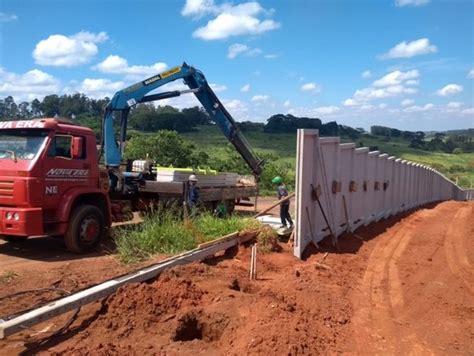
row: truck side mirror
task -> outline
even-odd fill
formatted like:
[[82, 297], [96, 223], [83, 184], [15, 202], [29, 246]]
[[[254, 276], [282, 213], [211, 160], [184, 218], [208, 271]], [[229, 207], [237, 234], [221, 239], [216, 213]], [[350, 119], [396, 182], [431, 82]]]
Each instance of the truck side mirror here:
[[82, 158], [83, 156], [84, 139], [81, 137], [73, 137], [72, 142], [72, 158], [75, 159]]

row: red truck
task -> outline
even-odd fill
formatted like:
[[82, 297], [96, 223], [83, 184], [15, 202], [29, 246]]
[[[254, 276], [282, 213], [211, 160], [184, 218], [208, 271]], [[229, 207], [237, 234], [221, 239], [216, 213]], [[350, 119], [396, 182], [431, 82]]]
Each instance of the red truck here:
[[[97, 151], [96, 136], [91, 129], [55, 119], [41, 119], [25, 121], [0, 121], [0, 236], [7, 240], [26, 238], [30, 236], [63, 236], [67, 248], [77, 253], [87, 252], [95, 248], [113, 221], [126, 221], [134, 217], [130, 212], [141, 210], [150, 202], [168, 199], [183, 199], [185, 191], [183, 183], [169, 182], [158, 182], [150, 166], [139, 173], [133, 170], [121, 160], [126, 136], [127, 118], [130, 108], [139, 103], [178, 96], [186, 92], [193, 92], [214, 120], [250, 167], [257, 180], [263, 163], [253, 152], [232, 118], [210, 88], [202, 73], [184, 63], [182, 67], [177, 67], [154, 76], [116, 93], [106, 108], [103, 122], [101, 152]], [[201, 186], [201, 200], [212, 206], [222, 201], [232, 206], [236, 200], [256, 195], [257, 191], [256, 184], [239, 183], [229, 186]], [[192, 90], [166, 92], [145, 96], [150, 91], [175, 79], [183, 79]], [[120, 138], [115, 137], [114, 119], [118, 112], [120, 119]]]
[[111, 223], [111, 211], [109, 196], [109, 178], [106, 170], [99, 170], [95, 133], [90, 129], [74, 125], [62, 123], [54, 119], [40, 119], [42, 120], [0, 122], [0, 234], [7, 240], [32, 236], [53, 236], [64, 235], [66, 245], [71, 251], [82, 252], [95, 247], [106, 229]]

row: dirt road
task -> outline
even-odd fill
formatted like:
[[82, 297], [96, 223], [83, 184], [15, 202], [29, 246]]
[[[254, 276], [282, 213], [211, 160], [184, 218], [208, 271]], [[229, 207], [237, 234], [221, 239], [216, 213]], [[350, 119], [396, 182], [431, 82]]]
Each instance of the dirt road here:
[[[249, 248], [244, 246], [227, 256], [173, 269], [153, 282], [126, 287], [104, 301], [84, 308], [66, 334], [40, 345], [36, 342], [43, 335], [27, 330], [0, 343], [0, 353], [13, 353], [26, 349], [25, 341], [30, 341], [29, 350], [34, 352], [88, 354], [150, 354], [162, 352], [173, 354], [207, 353], [216, 354], [321, 354], [344, 353], [354, 354], [473, 355], [474, 348], [474, 203], [445, 202], [383, 221], [340, 239], [340, 253], [323, 243], [321, 251], [308, 251], [305, 261], [296, 260], [285, 244], [281, 253], [259, 253], [258, 258], [258, 281], [248, 281]], [[83, 260], [72, 260], [57, 250], [32, 262], [32, 254], [8, 256], [6, 265], [0, 256], [0, 297], [18, 290], [56, 285], [75, 290], [131, 268], [121, 266], [113, 256], [90, 256]], [[0, 315], [13, 311], [21, 300], [2, 300]], [[65, 319], [58, 319], [35, 328], [41, 330], [59, 326]], [[11, 246], [0, 245], [0, 254], [10, 250]]]

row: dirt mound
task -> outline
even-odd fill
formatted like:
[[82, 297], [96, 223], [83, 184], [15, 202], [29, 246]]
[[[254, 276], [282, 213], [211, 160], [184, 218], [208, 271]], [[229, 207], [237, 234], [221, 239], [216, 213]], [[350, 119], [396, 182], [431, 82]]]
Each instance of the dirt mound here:
[[117, 332], [120, 335], [125, 336], [138, 327], [144, 330], [150, 328], [153, 324], [161, 321], [167, 318], [174, 317], [173, 313], [182, 308], [194, 306], [198, 305], [204, 293], [201, 289], [191, 282], [191, 280], [173, 276], [173, 270], [162, 275], [160, 279], [151, 283], [131, 284], [120, 288], [118, 292], [110, 297], [105, 301], [103, 311], [95, 324], [99, 327], [103, 327], [105, 333], [113, 333]]

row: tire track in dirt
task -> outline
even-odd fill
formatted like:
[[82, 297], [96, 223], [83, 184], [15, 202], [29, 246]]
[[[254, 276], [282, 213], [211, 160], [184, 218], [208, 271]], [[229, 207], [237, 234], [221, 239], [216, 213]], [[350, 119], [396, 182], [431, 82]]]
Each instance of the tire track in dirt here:
[[[413, 217], [409, 217], [402, 223], [398, 224], [381, 237], [371, 254], [368, 262], [367, 269], [362, 281], [360, 298], [356, 301], [355, 325], [361, 323], [366, 324], [361, 328], [357, 327], [359, 352], [365, 354], [381, 353], [386, 354], [397, 354], [397, 348], [387, 337], [394, 334], [399, 326], [396, 322], [392, 308], [393, 300], [399, 303], [402, 299], [401, 287], [396, 269], [394, 254], [400, 255], [408, 244], [412, 236], [406, 233], [407, 227], [412, 226]], [[366, 342], [369, 338], [373, 342]], [[393, 293], [391, 287], [395, 287]], [[396, 282], [391, 282], [392, 278]]]
[[465, 236], [474, 236], [473, 221], [471, 220], [473, 216], [473, 206], [465, 206], [458, 210], [455, 215], [454, 220], [456, 223], [449, 225], [444, 243], [444, 245], [448, 266], [452, 273], [461, 279], [474, 296], [474, 275], [473, 268], [467, 256], [467, 244]]
[[[401, 277], [400, 265], [406, 273], [407, 267], [404, 254], [412, 255], [417, 253], [418, 244], [427, 242], [436, 246], [433, 253], [431, 247], [430, 255], [438, 254], [441, 247], [445, 249], [452, 272], [472, 286], [472, 275], [468, 270], [470, 266], [463, 244], [459, 241], [461, 237], [470, 235], [466, 229], [470, 229], [469, 217], [472, 213], [472, 206], [458, 210], [452, 208], [450, 204], [442, 204], [435, 209], [417, 211], [378, 237], [367, 264], [367, 268], [354, 301], [355, 311], [354, 321], [359, 354], [434, 354], [432, 347], [426, 340], [426, 326], [433, 322], [429, 311], [432, 306], [422, 300], [424, 293], [429, 293], [429, 286], [425, 286], [425, 273], [422, 266], [409, 266], [416, 276], [411, 278], [409, 287], [405, 286], [405, 278]], [[412, 299], [407, 300], [405, 294], [407, 288], [421, 289], [416, 300], [413, 300], [413, 289], [409, 291]], [[428, 266], [429, 273], [434, 273]], [[449, 226], [448, 221], [455, 222]], [[462, 261], [461, 265], [457, 261]]]

